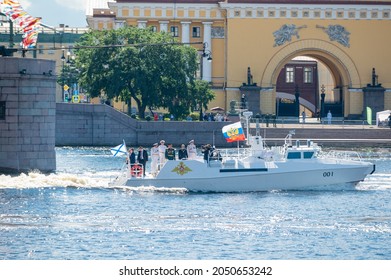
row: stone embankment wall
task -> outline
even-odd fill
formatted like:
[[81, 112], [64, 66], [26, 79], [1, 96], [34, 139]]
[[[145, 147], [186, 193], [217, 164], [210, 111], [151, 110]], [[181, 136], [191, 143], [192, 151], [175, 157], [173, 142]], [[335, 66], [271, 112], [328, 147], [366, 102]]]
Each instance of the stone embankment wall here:
[[13, 57], [0, 57], [0, 99], [2, 110], [0, 113], [0, 171], [13, 172], [27, 171], [33, 169], [37, 169], [43, 171], [51, 171], [56, 169], [55, 145], [55, 133], [56, 105], [55, 100], [56, 78], [54, 74], [55, 66], [55, 62], [47, 60], [19, 58]]
[[56, 133], [56, 146], [63, 146], [69, 145], [74, 146], [111, 146], [120, 144], [125, 139], [127, 146], [135, 147], [141, 145], [146, 147], [150, 147], [155, 143], [163, 139], [167, 142], [177, 146], [183, 143], [187, 144], [191, 139], [195, 140], [199, 144], [214, 143], [222, 146], [225, 142], [220, 129], [227, 123], [217, 122], [207, 122], [157, 121], [138, 121], [131, 118], [127, 115], [115, 110], [111, 107], [103, 104], [75, 104], [57, 103], [57, 110]]
[[122, 143], [122, 139], [133, 144], [137, 139], [137, 121], [122, 113], [106, 105], [82, 104], [57, 103], [56, 118], [56, 146], [104, 146], [117, 145]]
[[[171, 143], [178, 148], [182, 143], [186, 144], [193, 139], [198, 146], [209, 143], [214, 144], [218, 147], [236, 147], [237, 143], [226, 143], [221, 131], [223, 126], [230, 123], [224, 122], [197, 122], [175, 121], [137, 121], [107, 105], [77, 104], [71, 104], [57, 103], [56, 135], [56, 146], [68, 145], [77, 146], [114, 146], [126, 141], [128, 147], [144, 146], [148, 148], [154, 143], [164, 139], [167, 143]], [[361, 126], [317, 125], [285, 124], [282, 128], [281, 124], [276, 128], [267, 128], [261, 127], [260, 135], [266, 138], [268, 145], [280, 145], [290, 130], [294, 129], [296, 133], [295, 138], [303, 140], [313, 140], [323, 145], [340, 146], [362, 146], [391, 145], [391, 130], [372, 128]], [[250, 131], [255, 134], [254, 124]]]

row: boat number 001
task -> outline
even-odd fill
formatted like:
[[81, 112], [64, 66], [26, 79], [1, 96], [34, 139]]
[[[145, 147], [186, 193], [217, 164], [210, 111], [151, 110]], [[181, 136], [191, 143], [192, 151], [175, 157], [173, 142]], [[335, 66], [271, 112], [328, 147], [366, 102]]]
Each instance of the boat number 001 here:
[[323, 172], [323, 177], [333, 177], [333, 172]]

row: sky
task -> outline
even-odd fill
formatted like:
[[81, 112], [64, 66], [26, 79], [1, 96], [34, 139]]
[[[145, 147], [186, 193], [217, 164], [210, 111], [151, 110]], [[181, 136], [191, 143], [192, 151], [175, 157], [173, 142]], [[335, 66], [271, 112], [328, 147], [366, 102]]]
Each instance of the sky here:
[[54, 27], [58, 27], [60, 23], [67, 25], [71, 27], [87, 27], [86, 18], [86, 8], [87, 0], [18, 0], [26, 12], [28, 12], [31, 16], [36, 17], [42, 17], [42, 23]]

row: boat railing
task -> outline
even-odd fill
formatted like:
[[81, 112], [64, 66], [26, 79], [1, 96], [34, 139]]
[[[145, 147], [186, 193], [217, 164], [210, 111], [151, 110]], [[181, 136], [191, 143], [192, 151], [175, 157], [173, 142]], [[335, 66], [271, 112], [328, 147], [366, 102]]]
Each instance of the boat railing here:
[[227, 160], [231, 160], [240, 159], [248, 156], [252, 154], [251, 153], [250, 149], [246, 148], [240, 148], [236, 149], [219, 149], [218, 151], [223, 161]]
[[322, 152], [317, 156], [320, 158], [324, 158], [340, 160], [347, 160], [362, 161], [362, 159], [359, 153], [355, 151], [334, 150], [333, 150], [326, 152]]

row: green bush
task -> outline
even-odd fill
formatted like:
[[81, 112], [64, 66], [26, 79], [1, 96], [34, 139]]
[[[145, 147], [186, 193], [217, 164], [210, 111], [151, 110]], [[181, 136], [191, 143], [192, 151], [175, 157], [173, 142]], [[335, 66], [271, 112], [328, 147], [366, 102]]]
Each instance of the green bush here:
[[191, 117], [193, 121], [195, 121], [199, 120], [199, 118], [200, 114], [196, 112], [194, 112], [190, 114], [190, 118]]

